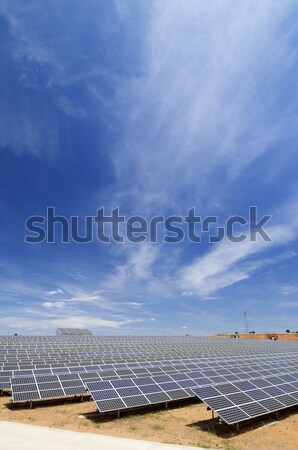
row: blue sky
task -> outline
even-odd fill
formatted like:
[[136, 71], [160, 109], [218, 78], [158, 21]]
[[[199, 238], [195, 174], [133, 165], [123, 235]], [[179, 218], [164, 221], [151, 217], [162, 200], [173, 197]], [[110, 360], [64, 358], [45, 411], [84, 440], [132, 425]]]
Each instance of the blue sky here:
[[[99, 334], [204, 334], [244, 330], [243, 310], [247, 311], [250, 329], [261, 331], [298, 329], [297, 239], [298, 235], [297, 169], [298, 105], [297, 3], [293, 1], [227, 1], [174, 0], [141, 2], [137, 0], [67, 1], [23, 1], [4, 0], [0, 7], [1, 60], [0, 147], [0, 333], [53, 333], [57, 326], [86, 327]], [[199, 245], [185, 240], [179, 244], [147, 243], [103, 244], [97, 241], [86, 244], [25, 244], [25, 220], [32, 215], [45, 215], [47, 206], [55, 206], [56, 213], [67, 217], [93, 215], [103, 206], [108, 211], [117, 207], [125, 215], [184, 215], [193, 206], [201, 216], [216, 215], [223, 224], [231, 214], [247, 216], [249, 205], [257, 205], [259, 214], [273, 215], [266, 229], [272, 241], [209, 244], [205, 237]]]

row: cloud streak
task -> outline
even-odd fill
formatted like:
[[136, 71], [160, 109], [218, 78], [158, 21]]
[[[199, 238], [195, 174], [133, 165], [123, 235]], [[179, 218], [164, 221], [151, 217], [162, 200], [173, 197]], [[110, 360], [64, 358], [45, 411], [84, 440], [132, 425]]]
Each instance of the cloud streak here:
[[[161, 205], [165, 209], [179, 206], [195, 196], [202, 209], [212, 203], [216, 204], [220, 195], [219, 188], [230, 184], [259, 157], [265, 153], [276, 149], [276, 144], [292, 135], [297, 136], [297, 128], [293, 121], [294, 101], [289, 103], [284, 111], [277, 115], [274, 106], [279, 100], [280, 85], [296, 59], [290, 43], [290, 32], [280, 33], [280, 26], [285, 14], [285, 9], [271, 2], [232, 2], [233, 8], [227, 8], [226, 2], [204, 2], [175, 0], [170, 2], [156, 2], [150, 27], [144, 43], [144, 76], [123, 84], [123, 90], [120, 94], [121, 102], [127, 106], [125, 127], [126, 131], [114, 157], [114, 161], [120, 180], [133, 196], [135, 203], [151, 210]], [[126, 161], [119, 157], [125, 147]], [[291, 2], [287, 2], [287, 15], [291, 7]], [[279, 71], [273, 71], [272, 67], [278, 67]]]
[[268, 227], [268, 232], [272, 240], [270, 243], [262, 240], [254, 242], [247, 240], [240, 243], [234, 243], [226, 241], [216, 246], [204, 256], [197, 259], [182, 269], [178, 281], [178, 286], [182, 289], [188, 289], [188, 291], [194, 291], [201, 296], [207, 296], [215, 293], [221, 289], [247, 279], [257, 270], [269, 264], [273, 264], [283, 259], [295, 256], [296, 254], [292, 252], [285, 253], [273, 258], [270, 257], [258, 259], [259, 254], [272, 249], [276, 246], [280, 247], [294, 240], [297, 236], [297, 232], [292, 227], [284, 225]]

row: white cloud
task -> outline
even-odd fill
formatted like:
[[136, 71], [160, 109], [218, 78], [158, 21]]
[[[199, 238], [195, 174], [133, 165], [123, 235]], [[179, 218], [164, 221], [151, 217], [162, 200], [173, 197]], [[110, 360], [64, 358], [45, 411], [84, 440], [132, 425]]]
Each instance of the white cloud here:
[[233, 2], [233, 8], [227, 8], [226, 2], [206, 2], [174, 0], [170, 2], [155, 2], [144, 46], [144, 75], [124, 83], [119, 95], [121, 104], [125, 104], [126, 132], [113, 157], [120, 181], [124, 186], [119, 200], [124, 203], [125, 197], [134, 200], [134, 205], [150, 210], [157, 207], [170, 208], [184, 200], [196, 198], [201, 207], [216, 203], [223, 189], [258, 157], [269, 151], [276, 150], [276, 143], [290, 135], [297, 134], [291, 111], [295, 105], [290, 103], [283, 114], [275, 114], [271, 106], [278, 100], [279, 84], [295, 59], [286, 29], [282, 34], [280, 26], [288, 8], [284, 5], [266, 1]]
[[286, 301], [280, 302], [280, 305], [286, 308], [298, 308], [298, 300], [294, 300], [292, 301]]
[[285, 296], [289, 296], [294, 295], [298, 293], [298, 285], [295, 285], [287, 284], [283, 286], [280, 289], [281, 294]]
[[183, 291], [182, 294], [184, 296], [191, 297], [195, 294], [191, 291]]
[[274, 247], [283, 245], [293, 240], [296, 236], [296, 231], [290, 226], [285, 225], [281, 226], [268, 227], [267, 231], [273, 242], [268, 242], [261, 240], [254, 242], [247, 240], [240, 243], [235, 243], [228, 241], [224, 241], [216, 246], [203, 257], [198, 258], [188, 265], [182, 268], [178, 277], [177, 284], [180, 289], [188, 289], [195, 292], [201, 296], [208, 296], [228, 286], [246, 279], [255, 271], [261, 267], [275, 262], [283, 258], [287, 258], [291, 255], [287, 253], [276, 258], [251, 259], [252, 256], [256, 257], [261, 253]]
[[51, 329], [59, 327], [82, 328], [94, 327], [97, 328], [119, 328], [125, 324], [134, 322], [128, 319], [122, 321], [110, 320], [102, 319], [102, 318], [84, 315], [78, 316], [67, 315], [69, 316], [64, 315], [64, 316], [57, 318], [50, 319], [42, 318], [38, 317], [38, 319], [32, 318], [27, 318], [15, 316], [9, 316], [4, 318], [0, 318], [0, 324], [6, 327], [24, 329], [32, 328], [34, 329], [38, 329], [42, 328], [47, 329], [51, 328]]
[[[32, 310], [28, 310], [26, 315], [21, 316], [11, 315], [7, 315], [4, 317], [0, 317], [0, 325], [6, 328], [15, 328], [27, 330], [29, 329], [38, 330], [42, 329], [46, 330], [53, 329], [60, 327], [81, 328], [110, 329], [120, 329], [125, 326], [130, 324], [142, 322], [143, 318], [130, 318], [125, 316], [117, 318], [105, 318], [98, 315], [88, 315], [84, 313], [78, 314], [77, 313], [67, 314], [61, 311], [57, 314], [45, 314]], [[52, 312], [54, 310], [50, 308]]]
[[61, 96], [57, 98], [55, 102], [56, 106], [60, 109], [66, 114], [75, 119], [82, 121], [86, 119], [87, 115], [85, 109], [74, 101], [70, 99], [65, 96]]
[[153, 289], [158, 287], [158, 283], [154, 276], [153, 270], [153, 266], [158, 257], [159, 249], [152, 245], [146, 245], [144, 242], [141, 246], [129, 245], [129, 244], [122, 248], [124, 251], [121, 257], [126, 256], [126, 261], [117, 265], [111, 274], [103, 281], [102, 286], [113, 291], [129, 292], [130, 289], [138, 287], [143, 289], [149, 286]]
[[58, 301], [56, 302], [44, 302], [42, 303], [42, 307], [50, 309], [54, 308], [55, 309], [61, 309], [65, 308], [66, 304], [67, 303], [63, 302]]
[[63, 294], [63, 290], [59, 288], [55, 289], [54, 289], [46, 292], [46, 294], [50, 296], [59, 294]]
[[290, 308], [298, 308], [298, 300], [294, 300], [288, 301], [285, 300], [280, 302], [279, 303], [278, 305], [283, 307]]

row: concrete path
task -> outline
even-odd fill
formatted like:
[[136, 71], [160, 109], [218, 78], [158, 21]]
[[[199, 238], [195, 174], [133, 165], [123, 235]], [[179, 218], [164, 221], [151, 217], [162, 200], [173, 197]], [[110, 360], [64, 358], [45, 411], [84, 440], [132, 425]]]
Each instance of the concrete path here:
[[98, 434], [84, 433], [52, 428], [9, 422], [4, 422], [0, 421], [0, 446], [1, 450], [187, 450], [194, 449], [194, 447], [166, 444], [107, 436]]

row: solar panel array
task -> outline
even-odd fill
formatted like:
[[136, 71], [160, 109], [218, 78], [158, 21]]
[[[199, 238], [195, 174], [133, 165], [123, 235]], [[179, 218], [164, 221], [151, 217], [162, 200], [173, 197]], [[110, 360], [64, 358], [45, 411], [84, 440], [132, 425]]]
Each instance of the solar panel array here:
[[[141, 363], [138, 364], [134, 363], [111, 365], [45, 369], [41, 369], [22, 371], [14, 371], [11, 380], [11, 385], [14, 401], [21, 401], [28, 400], [27, 394], [23, 399], [21, 389], [24, 385], [24, 391], [37, 392], [41, 390], [38, 386], [41, 378], [43, 379], [47, 376], [56, 378], [48, 378], [62, 383], [62, 389], [64, 386], [63, 381], [70, 381], [66, 387], [73, 388], [62, 391], [47, 391], [48, 397], [44, 393], [39, 398], [34, 392], [34, 396], [31, 400], [60, 397], [71, 395], [79, 395], [85, 392], [83, 389], [86, 382], [108, 380], [164, 374], [179, 375], [179, 380], [183, 388], [188, 388], [233, 380], [238, 380], [250, 378], [263, 375], [268, 375], [282, 371], [290, 372], [294, 370], [291, 360], [291, 354], [286, 354], [278, 358], [278, 365], [276, 362], [276, 357], [272, 356], [265, 358], [257, 358], [261, 363], [269, 365], [270, 371], [259, 368], [259, 371], [254, 370], [254, 366], [248, 364], [250, 360], [252, 365], [252, 359], [242, 358], [237, 359], [233, 358], [220, 358], [209, 360], [177, 360], [170, 361], [166, 360]], [[31, 388], [27, 389], [26, 384], [30, 384]], [[36, 385], [34, 389], [31, 389], [35, 381]]]
[[220, 384], [209, 387], [199, 387], [193, 389], [194, 394], [214, 411], [228, 424], [233, 424], [273, 412], [279, 411], [289, 407], [298, 405], [298, 371], [295, 373], [282, 375], [237, 382]]
[[96, 382], [87, 382], [86, 386], [97, 406], [100, 412], [105, 412], [126, 409], [126, 408], [139, 407], [157, 403], [169, 402], [174, 400], [185, 399], [192, 396], [167, 374], [152, 377], [143, 377], [132, 379], [117, 380]]
[[[198, 366], [200, 370], [191, 370], [187, 372], [173, 373], [158, 376], [144, 377], [136, 379], [123, 380], [133, 386], [144, 386], [141, 398], [139, 392], [135, 389], [129, 392], [131, 396], [138, 395], [138, 406], [144, 406], [151, 403], [151, 399], [145, 394], [151, 394], [159, 392], [162, 396], [154, 395], [154, 403], [183, 399], [197, 395], [195, 386], [212, 392], [213, 386], [222, 385], [226, 385], [232, 378], [239, 389], [247, 383], [249, 386], [249, 380], [268, 378], [269, 385], [274, 378], [273, 374], [281, 374], [285, 377], [289, 377], [297, 383], [291, 384], [291, 389], [298, 393], [298, 359], [294, 363], [289, 360], [280, 360], [278, 363], [269, 358], [265, 358], [263, 364], [261, 361], [253, 366], [250, 365], [238, 366], [224, 360], [220, 360], [209, 362], [202, 360]], [[86, 386], [101, 413], [102, 412], [124, 409], [128, 407], [125, 399], [121, 397], [121, 390], [114, 389], [113, 380], [111, 383], [103, 382], [93, 382], [87, 381]], [[286, 379], [280, 382], [286, 385]], [[201, 368], [210, 365], [210, 368]], [[215, 370], [217, 366], [222, 367]], [[109, 402], [112, 399], [117, 401]]]
[[[0, 336], [0, 388], [11, 387], [13, 402], [21, 402], [59, 398], [82, 395], [89, 391], [100, 412], [114, 411], [189, 398], [197, 396], [228, 423], [233, 423], [263, 414], [268, 413], [273, 404], [281, 409], [295, 404], [298, 391], [298, 342], [251, 341], [189, 337], [94, 336], [69, 334], [56, 336], [20, 336], [16, 337]], [[270, 393], [255, 384], [267, 380]], [[217, 386], [237, 390], [231, 393], [220, 392]], [[275, 377], [279, 378], [278, 392], [272, 382]], [[206, 392], [216, 393], [211, 397], [205, 397]], [[244, 390], [251, 387], [249, 395]], [[270, 396], [262, 398], [266, 394]]]
[[263, 343], [240, 341], [235, 342], [225, 339], [216, 339], [192, 337], [134, 337], [122, 336], [118, 337], [80, 336], [0, 336], [0, 389], [6, 389], [10, 387], [10, 380], [15, 370], [25, 370], [24, 375], [33, 368], [41, 374], [49, 373], [45, 369], [52, 368], [90, 366], [136, 362], [159, 361], [164, 359], [173, 360], [183, 358], [195, 358], [225, 356], [229, 357], [233, 355], [238, 357], [248, 355], [255, 355], [268, 353], [273, 354], [281, 354], [287, 351], [294, 352], [298, 349], [294, 342], [284, 343], [261, 342]]

